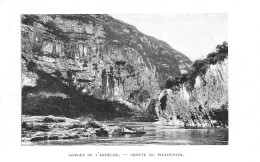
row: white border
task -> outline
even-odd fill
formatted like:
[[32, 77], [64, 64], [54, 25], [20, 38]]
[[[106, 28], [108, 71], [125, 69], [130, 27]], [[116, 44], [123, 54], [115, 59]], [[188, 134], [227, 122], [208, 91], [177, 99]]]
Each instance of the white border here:
[[[260, 77], [259, 72], [259, 32], [260, 27], [259, 22], [259, 5], [257, 1], [249, 0], [183, 0], [182, 1], [172, 0], [83, 0], [66, 1], [62, 0], [57, 1], [51, 0], [46, 0], [42, 1], [36, 0], [0, 0], [0, 18], [1, 22], [0, 29], [0, 50], [1, 58], [0, 69], [1, 71], [0, 88], [0, 161], [61, 161], [77, 160], [81, 161], [94, 160], [110, 160], [107, 158], [68, 158], [67, 153], [108, 152], [130, 153], [157, 152], [179, 152], [184, 154], [185, 158], [170, 157], [158, 158], [128, 158], [109, 158], [113, 161], [138, 160], [191, 161], [209, 161], [213, 162], [218, 161], [238, 160], [245, 161], [259, 161], [259, 149], [260, 139], [259, 128], [260, 122], [259, 117], [260, 111], [259, 100], [259, 81]], [[27, 13], [33, 14], [40, 13], [64, 13], [68, 14], [75, 13], [106, 13], [110, 14], [139, 13], [229, 13], [229, 58], [230, 112], [229, 145], [227, 146], [41, 146], [31, 147], [21, 146], [21, 130], [20, 126], [21, 104], [20, 98], [21, 94], [20, 85], [20, 23], [20, 14]]]

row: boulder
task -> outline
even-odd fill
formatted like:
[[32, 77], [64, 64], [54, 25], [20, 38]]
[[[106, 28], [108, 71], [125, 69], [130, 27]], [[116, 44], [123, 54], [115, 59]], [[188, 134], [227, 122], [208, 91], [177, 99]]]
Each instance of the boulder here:
[[89, 124], [90, 127], [95, 128], [101, 128], [102, 126], [102, 124], [96, 121], [91, 121]]
[[73, 134], [73, 138], [80, 138], [80, 135], [79, 134], [75, 134], [74, 136]]
[[60, 138], [62, 139], [73, 139], [74, 137], [70, 135], [66, 135], [62, 137]]
[[86, 120], [87, 121], [80, 122], [79, 125], [83, 128], [88, 128], [89, 126], [90, 121]]
[[37, 137], [33, 137], [29, 140], [32, 141], [36, 141], [47, 140], [49, 138], [46, 136], [35, 136]]
[[96, 132], [97, 131], [92, 128], [89, 128], [85, 131], [91, 134], [95, 134]]
[[37, 124], [32, 124], [32, 126], [30, 126], [30, 129], [37, 131], [41, 131], [45, 132], [50, 131], [50, 127], [46, 124], [36, 123]]
[[63, 118], [56, 117], [52, 116], [48, 116], [46, 117], [41, 121], [47, 123], [53, 123], [63, 122], [67, 121]]
[[109, 134], [114, 135], [121, 135], [123, 131], [123, 128], [122, 128], [115, 126], [116, 127], [112, 127], [109, 132]]
[[96, 131], [96, 135], [99, 136], [108, 136], [109, 135], [108, 131], [103, 128], [98, 129]]
[[59, 136], [57, 135], [50, 135], [48, 138], [48, 140], [58, 140], [59, 138]]
[[84, 137], [88, 137], [92, 136], [92, 134], [88, 132], [83, 132], [83, 134], [82, 132], [80, 136]]
[[22, 128], [26, 129], [30, 127], [29, 126], [26, 122], [22, 122]]
[[39, 132], [35, 133], [31, 138], [30, 141], [34, 141], [47, 140], [48, 138], [48, 134], [44, 132]]
[[81, 133], [87, 130], [84, 128], [74, 128], [69, 130], [70, 132]]
[[64, 136], [60, 138], [63, 139], [71, 139], [80, 138], [80, 135], [79, 135], [75, 133], [68, 133]]
[[41, 121], [47, 123], [57, 122], [57, 120], [53, 118], [48, 116], [49, 117], [46, 117]]
[[79, 124], [81, 123], [72, 123], [74, 124], [70, 124], [68, 127], [68, 129], [81, 128], [83, 126]]

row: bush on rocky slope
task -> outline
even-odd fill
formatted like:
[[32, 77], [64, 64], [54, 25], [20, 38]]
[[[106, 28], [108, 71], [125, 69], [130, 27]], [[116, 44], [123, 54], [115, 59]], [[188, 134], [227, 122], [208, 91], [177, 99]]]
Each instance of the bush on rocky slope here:
[[224, 61], [224, 60], [228, 58], [228, 44], [227, 42], [223, 42], [222, 44], [216, 46], [216, 50], [213, 52], [209, 53], [205, 59], [199, 59], [195, 61], [194, 62], [191, 67], [191, 70], [187, 73], [185, 73], [172, 79], [168, 79], [166, 82], [164, 87], [167, 88], [174, 88], [182, 84], [186, 84], [188, 89], [188, 90], [192, 91], [194, 87], [196, 77], [199, 76], [203, 76], [206, 72], [210, 65], [215, 65], [216, 63], [220, 63]]
[[[166, 90], [163, 91], [161, 98], [166, 97], [165, 103], [166, 107], [165, 115], [167, 119], [172, 118], [175, 120], [175, 124], [188, 126], [207, 127], [221, 126], [224, 127], [228, 126], [228, 63], [227, 59], [228, 53], [227, 49], [228, 49], [226, 41], [222, 44], [217, 46], [216, 51], [211, 53], [204, 59], [195, 61], [190, 72], [174, 79], [166, 81]], [[163, 109], [161, 105], [159, 109]]]

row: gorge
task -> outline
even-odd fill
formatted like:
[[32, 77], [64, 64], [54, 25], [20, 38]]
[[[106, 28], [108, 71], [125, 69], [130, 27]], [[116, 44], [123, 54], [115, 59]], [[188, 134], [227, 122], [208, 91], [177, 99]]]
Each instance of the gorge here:
[[[161, 125], [173, 125], [183, 127], [210, 128], [219, 127], [224, 128], [228, 127], [228, 77], [227, 70], [228, 64], [227, 57], [228, 49], [226, 41], [203, 60], [192, 61], [185, 55], [169, 46], [167, 43], [142, 33], [135, 27], [106, 15], [97, 14], [93, 15], [21, 15], [21, 45], [22, 102], [22, 124], [24, 140], [43, 140], [72, 139], [97, 135], [104, 136], [119, 133], [126, 128], [126, 125], [110, 127], [106, 124], [98, 123], [94, 120], [102, 122], [112, 121], [118, 123], [127, 121], [138, 122], [155, 122]], [[52, 135], [57, 131], [61, 133]]]

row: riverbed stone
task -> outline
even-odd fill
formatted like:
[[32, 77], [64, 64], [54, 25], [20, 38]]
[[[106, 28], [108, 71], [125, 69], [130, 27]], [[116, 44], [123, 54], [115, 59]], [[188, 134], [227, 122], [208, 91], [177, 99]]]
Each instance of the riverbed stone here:
[[73, 123], [69, 125], [68, 128], [69, 129], [79, 128], [83, 126], [80, 125], [80, 123]]
[[28, 129], [27, 128], [29, 127], [27, 123], [26, 122], [22, 122], [22, 128]]
[[69, 132], [72, 132], [81, 133], [87, 130], [84, 128], [72, 128], [74, 129], [70, 129]]
[[75, 134], [74, 133], [73, 138], [80, 138], [80, 135], [79, 134]]
[[33, 124], [31, 128], [30, 126], [30, 129], [38, 131], [42, 131], [46, 132], [50, 130], [50, 128], [47, 124], [35, 123], [37, 124]]
[[47, 140], [48, 138], [48, 134], [44, 132], [39, 132], [35, 133], [31, 138], [30, 141], [34, 141]]
[[68, 136], [64, 136], [60, 139], [73, 139], [73, 136], [67, 135]]
[[108, 131], [103, 128], [98, 129], [96, 131], [96, 135], [99, 136], [108, 136], [109, 135]]
[[82, 132], [80, 136], [85, 137], [90, 137], [91, 135], [91, 133], [87, 132]]
[[23, 116], [22, 129], [23, 127], [22, 134], [22, 141], [30, 141], [35, 142], [33, 141], [50, 140], [73, 139], [84, 137], [91, 137], [102, 136], [117, 135], [122, 134], [122, 131], [123, 127], [115, 126], [110, 126], [103, 124], [100, 122], [95, 121], [87, 119], [86, 121], [82, 121], [73, 119], [66, 118], [66, 122], [54, 122], [59, 118], [61, 117], [47, 116], [39, 116], [33, 117], [29, 116], [27, 117]]
[[54, 119], [48, 116], [49, 117], [45, 117], [42, 121], [43, 122], [49, 123], [56, 122], [58, 121]]
[[102, 126], [103, 125], [99, 122], [95, 121], [91, 121], [89, 124], [90, 127], [95, 128], [101, 128]]
[[48, 116], [43, 118], [42, 122], [49, 123], [54, 123], [65, 122], [66, 121], [65, 118], [57, 117], [55, 117], [51, 115]]
[[89, 121], [87, 119], [86, 121], [80, 122], [79, 125], [84, 128], [88, 128], [89, 126]]
[[46, 136], [35, 136], [37, 137], [33, 137], [29, 140], [32, 141], [39, 141], [48, 139], [48, 137]]
[[48, 140], [58, 140], [60, 137], [57, 135], [50, 135], [48, 138]]

